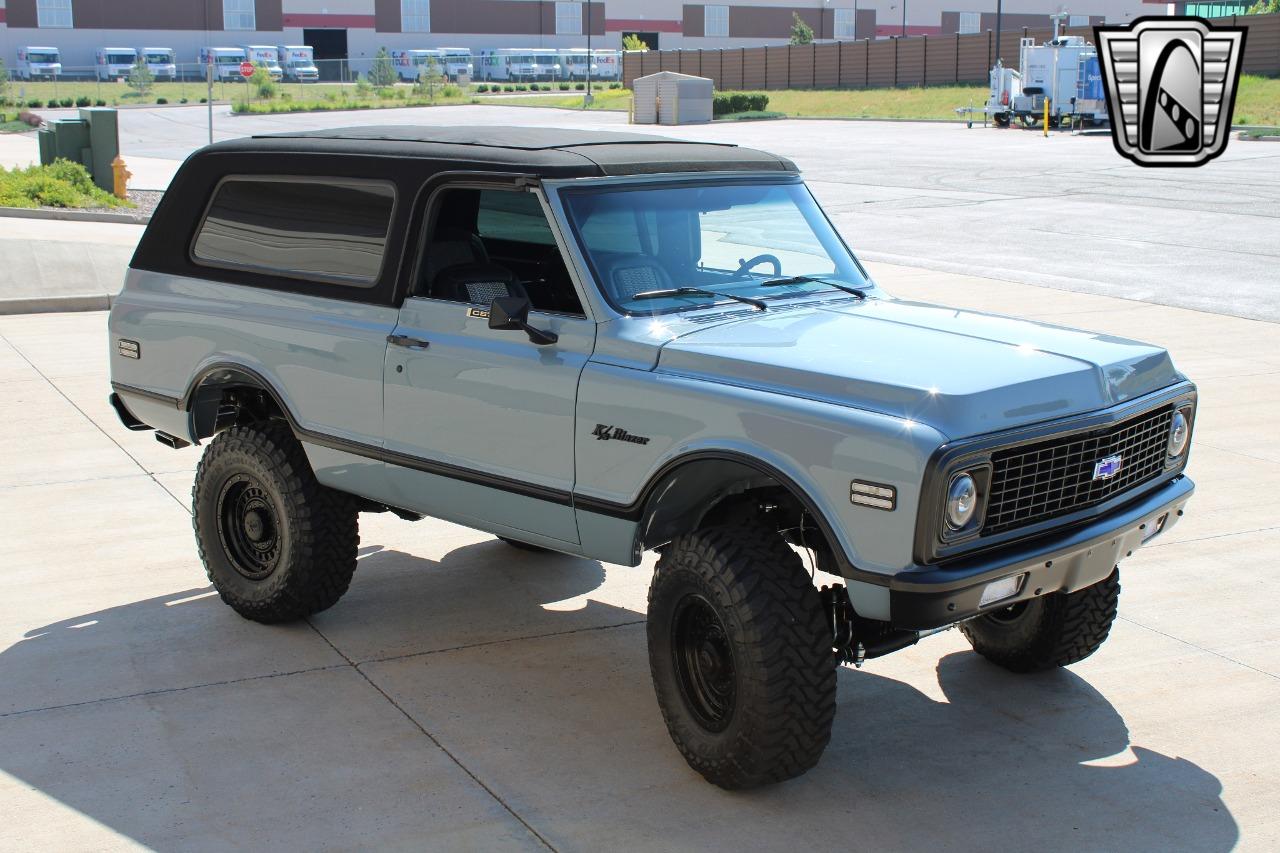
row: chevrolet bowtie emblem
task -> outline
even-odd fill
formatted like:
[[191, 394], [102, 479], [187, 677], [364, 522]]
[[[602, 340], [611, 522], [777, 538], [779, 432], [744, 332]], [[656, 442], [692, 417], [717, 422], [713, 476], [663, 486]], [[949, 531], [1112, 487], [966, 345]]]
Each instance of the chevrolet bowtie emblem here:
[[1110, 114], [1113, 142], [1121, 155], [1143, 166], [1198, 166], [1221, 154], [1227, 144], [1247, 27], [1216, 27], [1201, 18], [1183, 17], [1155, 18], [1141, 18], [1128, 25], [1094, 27]]

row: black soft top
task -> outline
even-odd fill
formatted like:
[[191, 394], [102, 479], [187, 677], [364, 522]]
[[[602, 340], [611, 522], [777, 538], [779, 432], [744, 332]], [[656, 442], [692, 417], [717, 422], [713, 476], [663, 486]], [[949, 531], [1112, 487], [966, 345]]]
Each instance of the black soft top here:
[[792, 161], [768, 153], [731, 144], [687, 141], [647, 134], [534, 127], [455, 126], [439, 127], [406, 125], [400, 126], [370, 126], [262, 135], [219, 143], [202, 150], [195, 157], [223, 154], [353, 155], [435, 161], [441, 171], [476, 168], [528, 174], [535, 177], [562, 178], [714, 171], [798, 171]]

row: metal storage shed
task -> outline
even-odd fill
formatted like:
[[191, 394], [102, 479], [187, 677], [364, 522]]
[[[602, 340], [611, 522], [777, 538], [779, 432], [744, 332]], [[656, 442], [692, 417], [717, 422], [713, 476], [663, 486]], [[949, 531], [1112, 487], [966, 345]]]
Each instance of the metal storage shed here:
[[713, 82], [711, 79], [669, 71], [659, 72], [634, 79], [632, 122], [639, 124], [653, 124], [674, 125], [707, 122], [712, 121]]

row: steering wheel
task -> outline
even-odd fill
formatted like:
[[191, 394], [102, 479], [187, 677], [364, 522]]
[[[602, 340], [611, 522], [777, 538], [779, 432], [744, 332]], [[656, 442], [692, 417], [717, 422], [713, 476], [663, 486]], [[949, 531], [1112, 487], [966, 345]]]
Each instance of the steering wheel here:
[[774, 255], [770, 254], [760, 254], [748, 260], [744, 260], [740, 259], [740, 265], [733, 275], [740, 278], [753, 268], [765, 262], [769, 262], [773, 268], [773, 275], [776, 277], [781, 275], [782, 267], [780, 260]]

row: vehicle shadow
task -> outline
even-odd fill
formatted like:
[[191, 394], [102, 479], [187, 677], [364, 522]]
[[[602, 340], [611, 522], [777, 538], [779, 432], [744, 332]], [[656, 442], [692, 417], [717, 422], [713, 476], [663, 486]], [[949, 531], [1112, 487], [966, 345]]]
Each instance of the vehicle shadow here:
[[[639, 612], [586, 597], [601, 588], [607, 573], [600, 563], [552, 554], [526, 554], [492, 541], [462, 546], [434, 561], [378, 546], [365, 547], [350, 596], [315, 623], [344, 655], [358, 638], [370, 660], [404, 654], [397, 664], [428, 684], [426, 714], [403, 708], [455, 753], [509, 801], [534, 810], [538, 822], [597, 823], [618, 845], [666, 849], [811, 841], [826, 846], [987, 848], [994, 840], [1013, 849], [1074, 848], [1228, 850], [1239, 837], [1215, 776], [1190, 762], [1130, 745], [1126, 724], [1106, 698], [1069, 671], [1014, 677], [968, 653], [948, 654], [936, 668], [944, 701], [875, 670], [839, 670], [840, 707], [831, 744], [819, 766], [795, 783], [729, 795], [695, 778], [666, 739], [649, 684], [642, 626], [573, 632], [642, 620]], [[238, 618], [204, 587], [138, 601], [37, 628], [0, 655], [0, 694], [23, 680], [108, 683], [129, 676], [146, 688], [105, 701], [79, 700], [48, 709], [0, 713], [0, 772], [128, 838], [151, 847], [299, 846], [360, 848], [442, 831], [460, 809], [430, 806], [443, 788], [475, 786], [425, 744], [349, 664], [315, 654], [317, 635], [308, 626], [262, 627]], [[240, 643], [239, 675], [204, 671], [200, 659]], [[194, 687], [164, 680], [176, 672], [203, 672], [210, 686]], [[465, 740], [496, 742], [497, 770]], [[539, 643], [558, 642], [573, 666], [551, 662]], [[682, 824], [673, 816], [697, 804], [698, 823]], [[659, 813], [671, 816], [665, 837], [652, 821]], [[448, 658], [484, 654], [451, 670]], [[265, 676], [243, 661], [272, 661]], [[608, 726], [574, 724], [584, 712]], [[595, 847], [569, 836], [558, 847]], [[588, 711], [566, 706], [589, 695]], [[295, 659], [270, 658], [283, 645]], [[45, 827], [12, 837], [41, 837]], [[476, 693], [510, 700], [480, 702]], [[571, 792], [590, 790], [586, 804]]]

